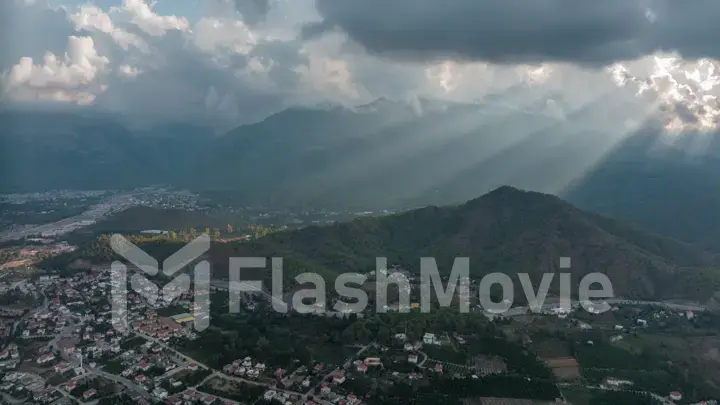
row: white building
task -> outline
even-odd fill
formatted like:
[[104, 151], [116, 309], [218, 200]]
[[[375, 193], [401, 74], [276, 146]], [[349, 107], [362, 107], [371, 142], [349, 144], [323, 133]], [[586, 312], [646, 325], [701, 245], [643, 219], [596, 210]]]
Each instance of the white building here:
[[264, 397], [263, 395], [264, 400], [269, 401], [270, 401], [275, 397], [276, 393], [276, 391], [272, 390], [268, 390], [270, 391], [265, 392]]

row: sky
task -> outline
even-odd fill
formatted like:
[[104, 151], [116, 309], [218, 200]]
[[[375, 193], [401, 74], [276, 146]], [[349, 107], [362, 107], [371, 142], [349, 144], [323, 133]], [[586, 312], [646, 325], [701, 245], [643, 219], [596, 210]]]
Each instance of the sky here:
[[[719, 1], [713, 0], [453, 0], [109, 0], [1, 0], [0, 5], [0, 33], [4, 39], [0, 44], [0, 98], [3, 102], [43, 106], [51, 103], [77, 108], [93, 108], [156, 121], [197, 119], [228, 126], [254, 122], [288, 107], [328, 104], [355, 106], [383, 97], [411, 102], [420, 98], [468, 102], [482, 101], [521, 112], [527, 104], [545, 100], [547, 114], [561, 120], [587, 105], [594, 105], [603, 120], [621, 123], [628, 130], [650, 117], [657, 117], [669, 132], [715, 130], [720, 120], [720, 49]], [[598, 101], [630, 103], [631, 108], [602, 108]]]

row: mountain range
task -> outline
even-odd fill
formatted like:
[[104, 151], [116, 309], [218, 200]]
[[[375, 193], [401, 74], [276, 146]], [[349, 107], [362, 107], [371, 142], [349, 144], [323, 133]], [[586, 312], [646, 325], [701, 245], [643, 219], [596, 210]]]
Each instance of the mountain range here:
[[[583, 211], [554, 196], [504, 186], [462, 205], [441, 207], [431, 206], [388, 216], [363, 218], [327, 226], [313, 226], [294, 231], [275, 233], [253, 241], [214, 244], [209, 255], [215, 277], [227, 277], [229, 257], [283, 257], [286, 282], [299, 273], [309, 271], [322, 275], [330, 286], [336, 275], [347, 272], [365, 272], [375, 269], [376, 256], [387, 257], [389, 265], [399, 265], [417, 274], [421, 257], [435, 257], [441, 274], [448, 275], [456, 257], [470, 257], [472, 279], [493, 272], [502, 272], [512, 276], [518, 273], [528, 273], [536, 286], [543, 273], [559, 273], [559, 257], [572, 257], [571, 280], [575, 288], [583, 276], [592, 272], [603, 272], [611, 279], [616, 296], [651, 299], [680, 298], [709, 301], [720, 287], [720, 273], [712, 269], [718, 262], [716, 255], [676, 240], [649, 233], [626, 223]], [[53, 259], [45, 265], [57, 267], [81, 257], [98, 265], [113, 260], [112, 253], [106, 246], [96, 243], [75, 252]], [[160, 261], [182, 245], [174, 246], [161, 242], [142, 246]], [[556, 276], [550, 291], [558, 289]]]
[[660, 130], [648, 125], [628, 134], [599, 132], [592, 125], [601, 126], [592, 105], [575, 110], [556, 102], [568, 112], [561, 120], [543, 99], [515, 110], [491, 98], [475, 103], [455, 103], [426, 100], [400, 102], [383, 99], [358, 107], [294, 108], [277, 113], [260, 122], [217, 135], [208, 127], [179, 123], [134, 129], [119, 117], [63, 111], [0, 110], [0, 192], [32, 191], [62, 188], [85, 189], [113, 189], [159, 184], [188, 188], [216, 198], [251, 205], [369, 209], [418, 207], [462, 202], [505, 184], [560, 196], [579, 207], [630, 221], [654, 232], [695, 243], [704, 248], [720, 250], [720, 218], [714, 214], [720, 200], [720, 147], [713, 136], [692, 134], [666, 142]]

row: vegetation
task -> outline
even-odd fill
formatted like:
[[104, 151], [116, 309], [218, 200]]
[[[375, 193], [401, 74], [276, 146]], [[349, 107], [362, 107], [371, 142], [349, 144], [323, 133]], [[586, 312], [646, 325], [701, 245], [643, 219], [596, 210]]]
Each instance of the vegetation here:
[[663, 403], [647, 394], [641, 394], [632, 392], [620, 391], [605, 391], [594, 394], [588, 405], [659, 405]]
[[403, 384], [396, 384], [384, 390], [380, 390], [373, 398], [368, 401], [371, 405], [388, 405], [392, 404], [403, 405], [418, 404], [429, 405], [444, 404], [458, 405], [463, 404], [463, 400], [468, 398], [487, 397], [528, 398], [538, 400], [552, 401], [561, 396], [555, 384], [549, 381], [535, 380], [530, 380], [524, 377], [500, 376], [489, 376], [478, 380], [470, 379], [455, 379], [442, 377], [433, 379], [426, 384], [418, 384], [414, 386]]
[[[332, 282], [338, 273], [367, 271], [375, 268], [375, 257], [386, 256], [389, 264], [397, 264], [417, 272], [420, 257], [435, 257], [441, 273], [449, 273], [456, 257], [470, 257], [471, 273], [475, 277], [498, 271], [510, 274], [529, 272], [532, 280], [537, 281], [542, 273], [558, 271], [558, 259], [561, 254], [573, 257], [572, 283], [577, 285], [581, 275], [596, 271], [605, 273], [612, 279], [615, 294], [628, 297], [655, 298], [695, 293], [700, 282], [680, 283], [680, 279], [715, 277], [715, 272], [687, 270], [679, 276], [676, 271], [677, 265], [694, 266], [712, 265], [715, 258], [682, 243], [652, 235], [601, 217], [583, 212], [551, 196], [503, 187], [461, 206], [443, 208], [429, 207], [391, 216], [358, 219], [351, 222], [322, 227], [310, 227], [295, 231], [274, 233], [250, 242], [215, 244], [211, 252], [215, 277], [228, 276], [229, 257], [284, 257], [285, 285], [293, 285], [292, 277], [303, 272], [315, 272]], [[94, 263], [109, 262], [117, 257], [107, 244], [107, 237], [102, 237], [92, 244], [77, 251], [46, 262], [44, 266], [60, 268], [79, 258], [89, 259]], [[134, 237], [132, 238], [160, 261], [178, 249], [183, 238], [178, 232], [176, 241], [166, 237]], [[559, 281], [551, 284], [551, 292], [559, 289]], [[270, 272], [261, 272], [267, 280]]]
[[216, 389], [212, 384], [212, 380], [204, 385], [198, 388], [201, 391], [213, 395], [237, 401], [241, 403], [253, 403], [259, 399], [267, 389], [262, 386], [240, 383], [234, 383], [233, 391], [228, 391]]
[[115, 395], [102, 398], [98, 400], [97, 405], [136, 405], [137, 401], [133, 400], [128, 394], [120, 393]]

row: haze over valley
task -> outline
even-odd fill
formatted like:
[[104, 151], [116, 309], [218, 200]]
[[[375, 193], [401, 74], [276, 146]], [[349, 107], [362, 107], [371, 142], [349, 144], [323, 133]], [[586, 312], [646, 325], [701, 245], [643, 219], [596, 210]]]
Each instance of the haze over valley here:
[[720, 88], [720, 2], [660, 0], [155, 0], [0, 0], [0, 299], [0, 403], [44, 405], [716, 405], [720, 398]]

